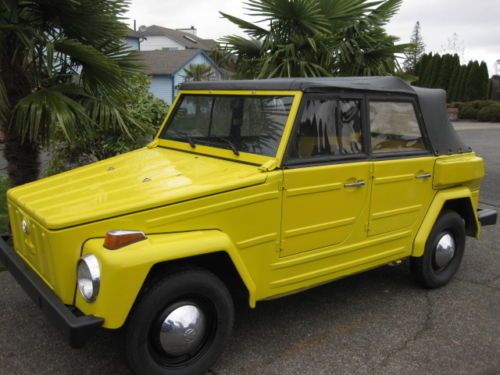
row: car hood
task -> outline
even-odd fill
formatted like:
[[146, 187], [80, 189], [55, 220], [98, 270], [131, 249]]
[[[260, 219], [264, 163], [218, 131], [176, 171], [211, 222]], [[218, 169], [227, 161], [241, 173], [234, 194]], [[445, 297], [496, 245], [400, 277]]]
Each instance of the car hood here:
[[48, 229], [60, 229], [188, 200], [263, 183], [267, 175], [259, 171], [256, 166], [163, 148], [150, 148], [145, 148], [11, 189], [8, 193], [9, 203], [16, 206]]

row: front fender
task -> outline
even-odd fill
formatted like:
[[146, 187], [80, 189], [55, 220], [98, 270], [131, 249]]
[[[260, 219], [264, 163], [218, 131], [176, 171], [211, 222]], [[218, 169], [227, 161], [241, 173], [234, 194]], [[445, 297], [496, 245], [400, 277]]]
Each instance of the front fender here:
[[472, 209], [473, 209], [472, 216], [475, 222], [477, 230], [474, 236], [479, 237], [480, 226], [475, 211], [477, 208], [474, 202], [470, 189], [466, 187], [458, 187], [456, 188], [439, 191], [436, 195], [414, 240], [412, 256], [417, 257], [423, 256], [425, 249], [426, 242], [434, 225], [446, 202], [458, 199], [466, 199], [470, 200]]
[[152, 267], [156, 264], [201, 255], [223, 251], [227, 253], [248, 290], [251, 306], [255, 306], [255, 298], [256, 286], [230, 238], [224, 233], [217, 230], [187, 232], [149, 235], [146, 240], [112, 251], [103, 247], [103, 239], [92, 239], [86, 242], [83, 249], [83, 255], [94, 254], [99, 259], [101, 267], [101, 286], [98, 298], [94, 303], [88, 303], [76, 292], [75, 306], [85, 314], [104, 318], [104, 327], [110, 329], [120, 328], [124, 323]]

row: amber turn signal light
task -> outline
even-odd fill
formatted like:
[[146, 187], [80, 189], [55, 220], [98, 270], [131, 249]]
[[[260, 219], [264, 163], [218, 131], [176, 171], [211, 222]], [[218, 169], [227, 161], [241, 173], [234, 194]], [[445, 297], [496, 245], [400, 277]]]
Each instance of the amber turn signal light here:
[[116, 250], [134, 243], [147, 239], [147, 236], [141, 231], [112, 230], [112, 231], [107, 232], [104, 243], [104, 247], [110, 250]]

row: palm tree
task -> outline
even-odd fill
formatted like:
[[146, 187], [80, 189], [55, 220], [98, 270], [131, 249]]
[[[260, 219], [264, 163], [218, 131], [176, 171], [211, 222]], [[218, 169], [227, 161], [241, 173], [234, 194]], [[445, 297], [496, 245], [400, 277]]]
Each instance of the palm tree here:
[[360, 75], [389, 74], [394, 73], [398, 68], [396, 55], [405, 51], [408, 45], [396, 45], [397, 38], [387, 35], [383, 27], [399, 8], [402, 0], [383, 0], [374, 2], [369, 0], [248, 0], [245, 4], [251, 15], [259, 19], [256, 24], [221, 12], [223, 17], [234, 23], [246, 32], [248, 38], [236, 36], [227, 36], [222, 41], [231, 52], [238, 56], [240, 65], [239, 72], [241, 77], [254, 78], [343, 75], [352, 74]]
[[186, 81], [205, 81], [213, 79], [214, 75], [213, 71], [211, 66], [207, 64], [192, 64], [184, 69], [185, 74], [184, 77]]
[[237, 68], [236, 59], [234, 55], [227, 49], [217, 44], [218, 45], [209, 52], [209, 56], [215, 64], [217, 66], [223, 71], [223, 75], [225, 79], [232, 77]]
[[62, 132], [68, 139], [97, 127], [115, 129], [127, 132], [129, 127], [138, 125], [125, 110], [124, 102], [133, 94], [127, 77], [137, 71], [136, 57], [128, 51], [122, 40], [125, 30], [120, 17], [127, 9], [127, 0], [0, 0], [0, 125], [5, 134], [5, 156], [8, 162], [8, 174], [14, 186], [36, 179], [39, 173], [39, 160], [40, 147], [48, 144], [55, 131]]

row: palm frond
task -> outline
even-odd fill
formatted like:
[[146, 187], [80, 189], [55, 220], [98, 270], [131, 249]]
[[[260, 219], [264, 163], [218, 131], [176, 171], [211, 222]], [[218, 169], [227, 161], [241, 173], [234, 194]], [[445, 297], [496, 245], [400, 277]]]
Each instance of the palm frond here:
[[226, 71], [226, 73], [233, 72], [235, 71], [237, 58], [230, 50], [227, 45], [219, 43], [216, 47], [211, 50], [209, 55], [211, 59], [215, 62], [215, 64]]
[[131, 133], [129, 129], [132, 127], [142, 128], [141, 124], [129, 116], [123, 103], [118, 103], [105, 97], [101, 98], [93, 97], [88, 97], [82, 101], [82, 105], [92, 122], [98, 124], [101, 129], [117, 130], [131, 138]]
[[187, 81], [205, 81], [213, 79], [214, 73], [211, 66], [207, 64], [193, 64], [184, 69], [184, 76]]
[[[249, 15], [257, 19], [256, 23], [234, 19], [247, 33], [252, 39], [232, 36], [223, 39], [232, 53], [238, 56], [238, 63], [244, 74], [260, 78], [282, 76], [315, 76], [359, 72], [359, 74], [372, 74], [376, 72], [387, 74], [395, 72], [398, 66], [396, 56], [405, 46], [396, 45], [396, 40], [388, 36], [382, 28], [400, 7], [402, 0], [247, 0], [244, 4]], [[269, 23], [269, 32], [254, 32], [262, 29], [258, 23]]]
[[268, 35], [269, 31], [254, 24], [237, 17], [221, 12], [219, 12], [222, 16], [230, 21], [246, 32], [249, 35], [254, 38], [262, 38]]
[[402, 4], [402, 0], [386, 0], [372, 11], [367, 17], [368, 21], [374, 26], [381, 27], [387, 24], [390, 20], [399, 10]]
[[307, 33], [323, 33], [329, 31], [329, 23], [317, 1], [305, 0], [250, 0], [245, 3], [246, 8], [252, 16], [262, 18], [259, 22], [272, 22], [271, 28], [286, 35], [298, 31], [303, 30]]
[[118, 42], [123, 35], [123, 26], [119, 24], [120, 19], [120, 15], [125, 13], [128, 6], [128, 0], [36, 0], [38, 1], [28, 1], [31, 12], [36, 15], [38, 21], [42, 24], [49, 24], [58, 29], [64, 31], [64, 35], [70, 39], [75, 39], [98, 48], [104, 40], [113, 40]]
[[68, 139], [74, 137], [75, 133], [84, 131], [89, 127], [90, 120], [83, 106], [79, 103], [63, 93], [60, 87], [53, 87], [49, 88], [43, 88], [21, 99], [14, 108], [9, 126], [13, 127], [23, 140], [32, 142], [39, 140], [48, 145], [52, 131], [56, 128], [63, 132]]
[[249, 39], [239, 36], [234, 35], [232, 36], [228, 36], [220, 40], [231, 53], [235, 53], [237, 55], [241, 57], [249, 58], [256, 57], [260, 57], [262, 45], [262, 42], [256, 39]]
[[73, 39], [63, 39], [55, 42], [54, 47], [55, 50], [64, 54], [74, 62], [81, 66], [83, 71], [87, 74], [92, 81], [101, 84], [111, 84], [120, 79], [121, 71], [118, 65], [112, 58], [105, 54], [90, 46]]
[[381, 1], [351, 0], [318, 0], [320, 6], [322, 11], [330, 22], [330, 31], [336, 32], [342, 28], [352, 24], [357, 20], [361, 19], [366, 14], [370, 12], [373, 8], [383, 2]]
[[304, 57], [304, 50], [296, 47], [302, 43], [291, 42], [285, 45], [280, 45], [278, 49], [271, 54], [267, 56], [261, 68], [257, 78], [293, 77], [310, 77], [329, 76], [332, 74], [324, 67], [329, 65], [329, 62], [315, 60], [314, 50], [310, 49]]
[[[23, 142], [36, 153], [39, 143], [47, 144], [53, 134], [62, 135], [67, 139], [74, 138], [77, 133], [81, 139], [97, 129], [110, 130], [110, 134], [121, 134], [130, 136], [129, 127], [139, 126], [132, 112], [128, 110], [128, 103], [134, 101], [134, 86], [129, 78], [138, 72], [138, 56], [128, 50], [124, 43], [125, 29], [122, 16], [128, 7], [129, 0], [0, 0], [0, 123], [7, 132], [7, 140], [12, 150], [21, 149], [19, 145]], [[26, 182], [25, 178], [14, 178], [17, 183]], [[36, 178], [36, 174], [29, 173], [28, 179]]]

